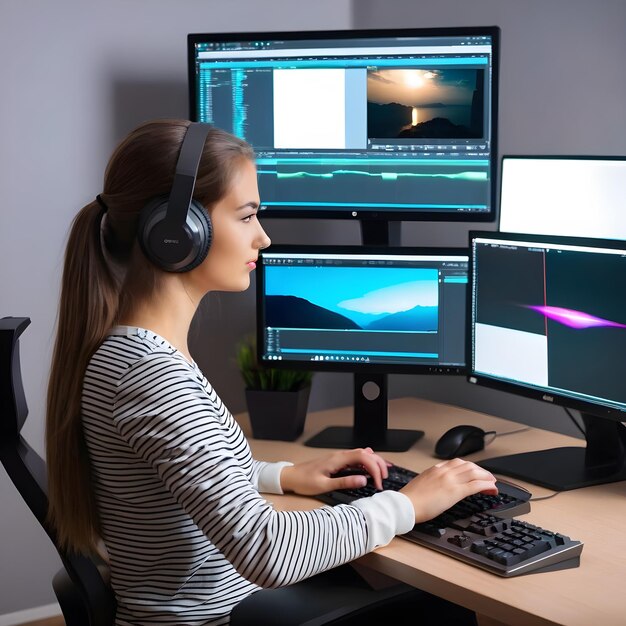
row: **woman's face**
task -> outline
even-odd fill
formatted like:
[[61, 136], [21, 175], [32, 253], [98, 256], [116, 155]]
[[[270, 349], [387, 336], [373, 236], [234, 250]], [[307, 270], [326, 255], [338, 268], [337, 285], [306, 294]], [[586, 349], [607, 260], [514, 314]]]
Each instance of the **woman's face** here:
[[210, 213], [213, 232], [211, 245], [206, 259], [197, 269], [205, 291], [243, 291], [250, 286], [250, 273], [255, 269], [259, 250], [270, 245], [271, 241], [259, 223], [257, 216], [260, 201], [257, 182], [257, 174], [255, 164], [246, 158], [241, 163], [238, 171], [233, 178], [230, 190], [222, 200], [215, 204]]

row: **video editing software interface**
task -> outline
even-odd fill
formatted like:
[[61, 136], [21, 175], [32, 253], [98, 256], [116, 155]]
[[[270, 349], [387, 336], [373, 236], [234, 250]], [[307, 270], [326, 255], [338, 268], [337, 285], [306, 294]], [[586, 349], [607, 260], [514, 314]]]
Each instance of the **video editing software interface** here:
[[626, 196], [626, 157], [580, 156], [524, 156], [506, 155], [502, 157], [499, 229], [504, 232], [547, 234], [580, 237], [591, 237], [626, 240], [626, 213], [623, 200]]
[[471, 375], [488, 377], [534, 390], [547, 401], [557, 395], [572, 403], [583, 402], [620, 413], [626, 420], [626, 386], [624, 382], [626, 361], [626, 244], [606, 248], [589, 240], [584, 244], [558, 242], [560, 238], [538, 237], [527, 239], [523, 236], [502, 234], [502, 238], [478, 237], [472, 240], [471, 335]]
[[379, 34], [354, 31], [327, 33], [216, 35], [189, 35], [189, 77], [192, 120], [212, 123], [248, 141], [256, 150], [262, 210], [269, 216], [356, 217], [393, 214], [401, 220], [434, 219], [493, 220], [495, 135], [498, 29], [469, 29], [420, 35]]
[[257, 282], [257, 307], [260, 354], [262, 362], [270, 365], [282, 362], [318, 369], [358, 370], [363, 369], [386, 372], [401, 371], [407, 367], [419, 368], [422, 373], [459, 373], [465, 365], [465, 317], [468, 256], [466, 251], [455, 249], [425, 251], [408, 248], [370, 249], [356, 246], [338, 249], [319, 247], [290, 247], [276, 245], [261, 254]]

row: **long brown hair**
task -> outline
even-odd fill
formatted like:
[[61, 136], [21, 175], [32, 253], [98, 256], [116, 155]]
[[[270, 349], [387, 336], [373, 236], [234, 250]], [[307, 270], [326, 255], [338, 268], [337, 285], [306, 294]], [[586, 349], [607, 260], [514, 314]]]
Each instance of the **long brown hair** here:
[[[87, 553], [96, 551], [99, 534], [97, 508], [91, 482], [90, 464], [81, 421], [81, 397], [84, 374], [90, 359], [113, 325], [158, 289], [163, 272], [151, 264], [141, 251], [136, 235], [140, 210], [151, 198], [169, 193], [181, 144], [190, 122], [186, 120], [158, 120], [142, 124], [128, 135], [117, 147], [107, 165], [100, 202], [94, 200], [81, 209], [72, 222], [66, 248], [55, 341], [47, 394], [46, 441], [49, 502], [48, 518], [63, 549]], [[233, 177], [242, 160], [255, 158], [248, 143], [214, 127], [208, 134], [198, 172], [194, 197], [208, 209], [227, 194]]]

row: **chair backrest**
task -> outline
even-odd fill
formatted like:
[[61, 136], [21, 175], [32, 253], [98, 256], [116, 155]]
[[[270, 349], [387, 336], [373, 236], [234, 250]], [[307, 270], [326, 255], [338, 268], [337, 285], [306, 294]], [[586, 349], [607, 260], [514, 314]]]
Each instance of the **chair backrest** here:
[[[28, 412], [22, 381], [19, 354], [19, 337], [30, 323], [30, 318], [5, 317], [0, 319], [0, 461], [20, 494], [55, 546], [72, 585], [74, 594], [79, 598], [72, 598], [73, 611], [79, 606], [83, 612], [82, 626], [113, 626], [115, 618], [115, 598], [112, 590], [101, 574], [96, 560], [79, 554], [66, 552], [58, 547], [54, 530], [47, 522], [48, 501], [47, 490], [47, 472], [44, 460], [33, 450], [20, 433]], [[55, 587], [68, 626], [70, 625], [64, 604]]]

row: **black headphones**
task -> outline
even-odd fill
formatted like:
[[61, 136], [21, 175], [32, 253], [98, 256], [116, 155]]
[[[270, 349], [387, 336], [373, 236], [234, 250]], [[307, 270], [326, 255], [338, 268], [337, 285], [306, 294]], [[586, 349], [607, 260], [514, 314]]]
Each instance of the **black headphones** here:
[[170, 272], [187, 272], [198, 266], [207, 257], [212, 237], [212, 226], [205, 208], [193, 198], [196, 177], [204, 146], [211, 125], [203, 123], [191, 123], [187, 130], [181, 147], [170, 194], [153, 199], [142, 210], [139, 221], [138, 238], [143, 251], [150, 261], [163, 270]]

